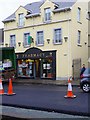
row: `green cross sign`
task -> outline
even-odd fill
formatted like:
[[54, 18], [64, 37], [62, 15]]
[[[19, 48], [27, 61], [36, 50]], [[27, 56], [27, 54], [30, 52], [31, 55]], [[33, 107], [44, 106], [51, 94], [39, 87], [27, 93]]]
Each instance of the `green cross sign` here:
[[32, 36], [28, 36], [28, 44], [31, 44], [32, 42]]

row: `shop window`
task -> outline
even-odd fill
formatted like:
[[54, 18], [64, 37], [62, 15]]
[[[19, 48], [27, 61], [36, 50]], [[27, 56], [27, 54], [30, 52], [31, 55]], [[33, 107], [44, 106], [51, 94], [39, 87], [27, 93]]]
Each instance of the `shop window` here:
[[34, 63], [34, 60], [27, 59], [25, 60], [18, 60], [18, 77], [33, 77], [34, 65], [33, 67]]
[[52, 59], [45, 59], [47, 60], [43, 59], [42, 62], [42, 78], [52, 78], [53, 77], [52, 70]]

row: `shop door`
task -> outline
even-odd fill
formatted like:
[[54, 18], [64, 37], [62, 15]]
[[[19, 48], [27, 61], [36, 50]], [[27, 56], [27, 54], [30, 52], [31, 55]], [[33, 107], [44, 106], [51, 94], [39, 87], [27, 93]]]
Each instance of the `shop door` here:
[[39, 60], [35, 60], [35, 76], [36, 78], [40, 78], [40, 60], [38, 59]]

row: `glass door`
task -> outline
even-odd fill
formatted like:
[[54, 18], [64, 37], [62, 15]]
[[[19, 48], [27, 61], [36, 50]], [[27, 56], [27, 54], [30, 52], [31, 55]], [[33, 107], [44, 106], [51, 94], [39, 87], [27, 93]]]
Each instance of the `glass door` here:
[[42, 62], [42, 75], [41, 73], [42, 78], [52, 78], [52, 60], [50, 59], [43, 59]]

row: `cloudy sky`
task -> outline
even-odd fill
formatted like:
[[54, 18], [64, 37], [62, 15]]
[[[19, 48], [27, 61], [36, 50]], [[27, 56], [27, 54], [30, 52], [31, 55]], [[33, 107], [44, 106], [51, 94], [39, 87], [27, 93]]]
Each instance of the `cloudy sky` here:
[[0, 0], [0, 28], [3, 28], [4, 26], [2, 22], [2, 21], [14, 12], [15, 12], [20, 5], [24, 6], [25, 5], [32, 2], [39, 1], [41, 0]]

